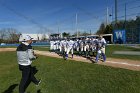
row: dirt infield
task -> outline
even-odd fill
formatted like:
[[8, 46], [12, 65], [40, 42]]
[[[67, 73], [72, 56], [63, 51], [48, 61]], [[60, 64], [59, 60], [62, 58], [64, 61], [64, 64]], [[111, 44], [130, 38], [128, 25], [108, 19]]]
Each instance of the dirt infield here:
[[0, 48], [0, 52], [9, 51], [16, 51], [16, 48]]
[[[115, 67], [118, 68], [122, 68], [132, 70], [140, 71], [140, 62], [135, 60], [123, 59], [108, 58], [107, 57], [107, 61], [106, 62], [102, 62], [100, 61], [97, 63], [96, 64], [104, 65], [109, 66]], [[57, 54], [52, 52], [44, 51], [35, 50], [35, 53], [39, 55], [50, 56], [50, 57], [63, 58], [61, 56], [57, 55]], [[94, 58], [87, 59], [87, 58], [76, 56], [75, 55], [73, 59], [69, 58], [69, 60], [72, 60], [85, 62], [90, 63], [94, 63]], [[17, 49], [15, 48], [0, 48], [0, 52], [5, 51], [14, 51]]]

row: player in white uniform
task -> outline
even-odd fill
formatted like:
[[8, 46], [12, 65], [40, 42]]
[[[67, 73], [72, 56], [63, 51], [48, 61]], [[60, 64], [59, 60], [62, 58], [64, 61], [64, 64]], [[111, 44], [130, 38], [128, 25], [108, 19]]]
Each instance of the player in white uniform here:
[[62, 55], [64, 59], [66, 54], [67, 49], [66, 44], [68, 43], [66, 42], [68, 41], [64, 40], [60, 43], [62, 43], [62, 48], [61, 46], [62, 50]]
[[77, 50], [76, 51], [77, 46], [77, 40], [74, 40], [74, 43], [73, 48], [76, 52]]
[[72, 57], [73, 59], [73, 51], [74, 41], [70, 40], [68, 40], [66, 46], [67, 44], [67, 50], [65, 59], [68, 59], [68, 55], [71, 50]]
[[56, 43], [56, 52], [58, 52], [59, 48], [59, 40], [57, 40]]
[[67, 40], [64, 40], [63, 43], [64, 51], [66, 55], [67, 47]]
[[53, 47], [53, 51], [56, 51], [56, 40], [54, 40]]
[[62, 53], [63, 41], [61, 40], [59, 40], [59, 54], [63, 54]]
[[92, 39], [91, 37], [90, 44], [90, 49], [92, 52], [94, 57], [95, 55], [97, 42], [97, 40], [94, 36]]
[[78, 38], [76, 41], [76, 51], [79, 52], [80, 46], [80, 42]]
[[107, 61], [106, 60], [105, 49], [106, 43], [105, 39], [101, 36], [99, 36], [97, 43], [97, 53], [96, 57], [95, 62], [99, 62], [98, 61], [100, 54], [101, 54], [103, 58], [103, 62]]
[[79, 39], [78, 39], [74, 41], [74, 47], [73, 48], [77, 53], [79, 55], [80, 44], [79, 43]]
[[82, 56], [83, 55], [84, 43], [84, 39], [81, 38], [79, 41], [80, 51], [79, 50], [79, 55]]
[[80, 41], [81, 40], [77, 39], [77, 45], [76, 50], [79, 56], [80, 56]]
[[89, 38], [86, 38], [84, 42], [84, 53], [85, 57], [88, 57], [90, 52], [89, 43], [90, 43]]
[[54, 50], [53, 49], [53, 40], [51, 40], [50, 43], [50, 51]]

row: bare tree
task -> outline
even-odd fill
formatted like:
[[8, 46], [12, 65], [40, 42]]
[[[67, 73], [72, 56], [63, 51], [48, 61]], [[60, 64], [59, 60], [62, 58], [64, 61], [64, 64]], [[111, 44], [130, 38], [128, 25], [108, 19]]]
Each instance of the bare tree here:
[[46, 38], [46, 34], [42, 34], [42, 40], [45, 40]]
[[0, 32], [0, 39], [3, 40], [6, 38], [7, 34], [5, 30], [6, 29], [1, 29]]
[[21, 33], [16, 30], [17, 29], [11, 28], [4, 28], [0, 30], [0, 39], [6, 42], [12, 42], [10, 43], [18, 42], [19, 38], [19, 37]]
[[13, 42], [18, 41], [20, 34], [17, 30], [13, 28], [9, 28], [8, 30], [7, 28], [9, 35], [10, 42], [11, 41]]

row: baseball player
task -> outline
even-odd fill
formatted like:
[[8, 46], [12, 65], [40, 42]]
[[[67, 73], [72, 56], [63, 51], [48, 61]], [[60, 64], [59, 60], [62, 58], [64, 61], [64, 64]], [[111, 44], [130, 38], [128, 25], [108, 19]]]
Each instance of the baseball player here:
[[72, 57], [73, 59], [73, 51], [74, 41], [73, 41], [69, 39], [68, 40], [66, 44], [67, 48], [66, 56], [65, 59], [68, 59], [68, 55], [71, 50]]
[[62, 41], [61, 38], [58, 42], [58, 46], [59, 54], [63, 53], [62, 52]]
[[56, 40], [54, 40], [53, 43], [53, 50], [55, 53], [56, 49]]
[[84, 54], [86, 58], [88, 56], [90, 52], [89, 47], [89, 42], [90, 44], [89, 38], [86, 38], [84, 41]]
[[79, 46], [80, 50], [79, 54], [81, 57], [83, 53], [84, 43], [84, 39], [81, 38], [79, 41], [79, 44], [80, 48]]
[[53, 43], [54, 43], [52, 39], [50, 42], [50, 51], [54, 50], [53, 49]]
[[79, 56], [80, 56], [80, 40], [78, 38], [77, 43], [77, 48], [76, 49]]
[[61, 42], [62, 44], [61, 46], [62, 50], [62, 55], [64, 59], [66, 54], [67, 49], [66, 44], [67, 46], [67, 40], [66, 39]]
[[95, 62], [99, 62], [98, 61], [100, 54], [103, 58], [103, 62], [107, 61], [106, 60], [105, 50], [106, 42], [104, 38], [100, 35], [97, 41], [97, 53], [96, 57]]
[[54, 52], [58, 53], [59, 51], [59, 40], [56, 40], [56, 51]]
[[90, 49], [92, 52], [94, 57], [96, 50], [97, 40], [94, 36], [93, 38], [91, 38], [90, 45]]
[[79, 52], [80, 44], [78, 39], [74, 41], [74, 50], [77, 51], [77, 52], [79, 56]]
[[22, 43], [18, 46], [16, 52], [17, 50], [17, 59], [19, 67], [19, 71], [20, 70], [22, 74], [22, 78], [19, 85], [19, 93], [25, 93], [26, 89], [30, 83], [31, 82], [32, 82], [37, 85], [40, 85], [38, 84], [42, 81], [41, 80], [37, 80], [35, 76], [34, 77], [33, 67], [31, 65], [33, 60], [37, 59], [37, 56], [35, 55], [32, 47], [31, 44], [33, 42], [31, 37], [28, 35], [24, 37], [24, 41], [22, 41]]

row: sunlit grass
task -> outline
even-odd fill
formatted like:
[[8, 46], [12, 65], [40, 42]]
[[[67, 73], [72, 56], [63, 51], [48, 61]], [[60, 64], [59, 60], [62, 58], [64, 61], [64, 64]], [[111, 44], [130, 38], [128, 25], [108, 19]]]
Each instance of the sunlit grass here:
[[[80, 62], [73, 61], [69, 60], [65, 61], [66, 60], [56, 58], [43, 56], [39, 56], [39, 57], [34, 63], [33, 61], [33, 65], [37, 67], [39, 71], [36, 75], [37, 78], [41, 78], [42, 82], [39, 87], [37, 87], [33, 84], [31, 83], [27, 90], [30, 93], [37, 93], [37, 90], [39, 90], [43, 93], [139, 93], [140, 91], [140, 72], [136, 71], [132, 71], [123, 69], [119, 69], [105, 66], [101, 66], [96, 64], [91, 64]], [[0, 54], [0, 60], [1, 58], [0, 65], [0, 85], [1, 85], [0, 89], [0, 93], [2, 93], [6, 90], [12, 85], [17, 84], [19, 84], [21, 77], [21, 73], [18, 69], [18, 67], [16, 57], [16, 53], [14, 52], [3, 52], [1, 53]], [[14, 90], [13, 88], [13, 93], [18, 93], [18, 86], [16, 86]]]

